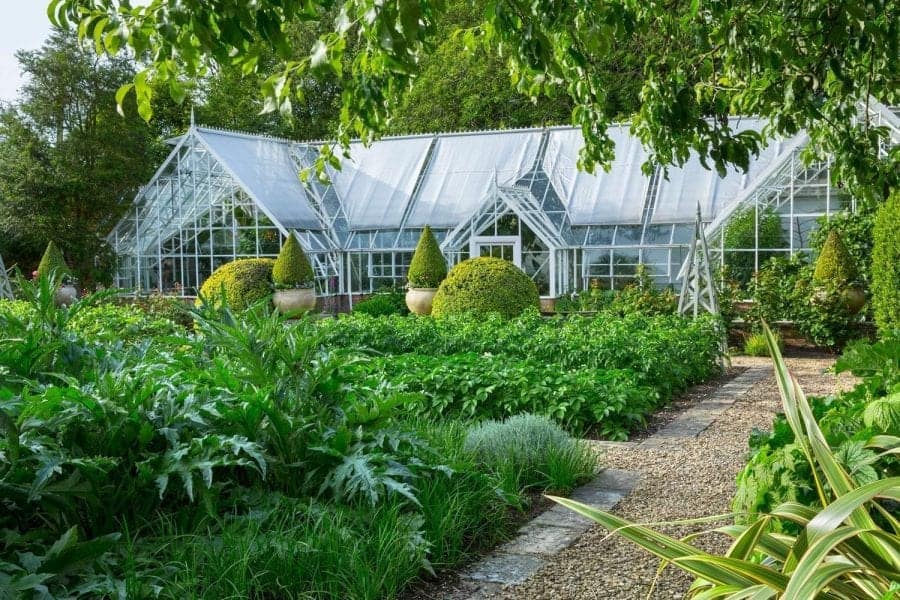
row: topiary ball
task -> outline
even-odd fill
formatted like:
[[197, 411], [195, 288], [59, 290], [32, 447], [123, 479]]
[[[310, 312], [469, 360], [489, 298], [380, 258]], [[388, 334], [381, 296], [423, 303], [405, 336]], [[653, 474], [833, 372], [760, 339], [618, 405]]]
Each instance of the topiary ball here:
[[447, 275], [447, 266], [443, 255], [440, 250], [438, 243], [429, 226], [426, 225], [421, 235], [411, 261], [407, 277], [410, 287], [417, 288], [437, 288]]
[[[269, 258], [237, 259], [225, 264], [215, 270], [203, 284], [200, 291], [201, 297], [214, 306], [219, 307], [224, 303], [229, 307], [236, 310], [243, 310], [272, 294], [272, 271], [275, 261]], [[196, 301], [201, 303], [201, 298]]]
[[872, 272], [872, 300], [875, 321], [881, 334], [885, 336], [893, 330], [900, 330], [900, 232], [900, 192], [896, 192], [878, 210], [873, 231]]
[[292, 232], [284, 243], [272, 269], [272, 279], [277, 287], [286, 288], [313, 287], [315, 279], [312, 267], [305, 253]]
[[832, 284], [836, 286], [844, 286], [857, 280], [858, 274], [849, 252], [837, 230], [831, 230], [822, 248], [815, 264], [814, 279], [818, 284]]
[[456, 265], [440, 285], [434, 298], [432, 314], [436, 317], [470, 312], [483, 314], [490, 313], [498, 313], [507, 318], [516, 317], [528, 308], [539, 309], [539, 297], [536, 285], [523, 271], [508, 261], [497, 258], [480, 257], [466, 260]]

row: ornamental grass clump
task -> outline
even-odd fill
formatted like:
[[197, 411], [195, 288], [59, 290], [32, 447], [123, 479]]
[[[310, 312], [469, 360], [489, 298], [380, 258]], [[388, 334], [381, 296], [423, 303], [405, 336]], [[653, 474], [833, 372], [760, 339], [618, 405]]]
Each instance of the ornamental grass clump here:
[[410, 288], [437, 288], [447, 275], [447, 266], [443, 255], [440, 250], [438, 243], [431, 230], [430, 226], [426, 225], [420, 237], [409, 267], [408, 280]]
[[272, 279], [276, 289], [310, 288], [314, 286], [315, 279], [312, 267], [303, 249], [297, 240], [293, 231], [287, 238], [272, 268]]
[[[797, 461], [807, 462], [813, 476], [817, 507], [791, 502], [782, 503], [750, 524], [739, 524], [718, 528], [707, 533], [726, 534], [735, 540], [723, 556], [712, 554], [684, 541], [659, 533], [648, 527], [631, 523], [617, 516], [565, 498], [550, 497], [555, 501], [598, 522], [607, 529], [626, 538], [665, 561], [697, 577], [690, 590], [689, 597], [726, 599], [773, 598], [796, 600], [818, 598], [883, 600], [896, 597], [900, 575], [900, 523], [890, 507], [900, 500], [900, 477], [891, 477], [859, 485], [843, 467], [828, 443], [798, 382], [788, 370], [772, 332], [764, 325], [764, 332], [773, 361], [786, 421], [795, 436]], [[773, 524], [780, 521], [792, 522], [800, 534], [773, 533]], [[878, 450], [887, 453], [896, 447], [896, 439], [877, 440]]]
[[596, 468], [596, 457], [583, 443], [569, 436], [561, 427], [545, 416], [529, 414], [519, 414], [502, 421], [490, 420], [477, 425], [468, 432], [464, 447], [480, 464], [504, 478], [514, 478], [521, 488], [538, 487], [562, 492], [572, 489], [578, 482], [593, 474]]
[[436, 317], [465, 313], [477, 313], [482, 314], [497, 313], [506, 318], [516, 317], [528, 308], [539, 309], [539, 297], [536, 285], [523, 271], [508, 261], [490, 257], [479, 257], [463, 261], [455, 266], [440, 285], [434, 299], [432, 314]]

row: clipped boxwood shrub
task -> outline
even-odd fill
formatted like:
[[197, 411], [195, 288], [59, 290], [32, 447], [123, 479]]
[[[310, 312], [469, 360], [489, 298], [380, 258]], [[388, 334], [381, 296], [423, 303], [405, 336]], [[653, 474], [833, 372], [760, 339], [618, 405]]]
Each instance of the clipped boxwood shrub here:
[[437, 288], [447, 275], [447, 268], [445, 260], [441, 252], [437, 241], [428, 225], [426, 225], [420, 237], [409, 267], [408, 276], [409, 286], [415, 288]]
[[479, 257], [466, 260], [455, 266], [440, 285], [434, 299], [432, 314], [436, 317], [469, 312], [482, 313], [497, 313], [508, 318], [515, 317], [528, 308], [539, 309], [539, 297], [536, 285], [523, 271], [508, 261], [490, 257]]
[[296, 238], [295, 234], [291, 232], [281, 249], [272, 269], [271, 277], [276, 287], [285, 289], [310, 287], [314, 285], [315, 280], [312, 267], [305, 253]]
[[37, 272], [39, 277], [48, 277], [55, 271], [58, 277], [71, 276], [71, 272], [66, 263], [62, 253], [52, 240], [47, 246], [38, 267]]
[[[215, 306], [220, 306], [223, 300], [234, 310], [243, 310], [271, 294], [272, 282], [272, 271], [275, 261], [269, 258], [253, 258], [236, 260], [225, 264], [214, 271], [202, 286], [200, 291], [201, 297]], [[198, 304], [202, 299], [198, 298]]]
[[895, 329], [900, 329], [900, 192], [897, 192], [882, 205], [877, 214], [873, 231], [872, 282], [871, 288], [874, 317], [879, 330], [883, 334]]
[[844, 286], [857, 280], [858, 274], [848, 250], [837, 230], [831, 230], [828, 235], [818, 257], [815, 264], [814, 279], [817, 283], [825, 284], [826, 283], [838, 286]]

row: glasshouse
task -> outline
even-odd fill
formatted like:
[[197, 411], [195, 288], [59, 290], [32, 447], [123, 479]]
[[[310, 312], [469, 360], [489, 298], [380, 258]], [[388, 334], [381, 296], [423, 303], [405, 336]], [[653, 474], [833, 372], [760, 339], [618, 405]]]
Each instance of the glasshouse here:
[[[648, 153], [624, 125], [610, 129], [617, 155], [608, 169], [591, 174], [579, 171], [576, 160], [583, 142], [580, 129], [561, 127], [390, 137], [368, 146], [353, 144], [340, 170], [329, 171], [330, 184], [303, 183], [297, 174], [312, 165], [320, 145], [192, 125], [138, 196], [133, 207], [108, 237], [119, 259], [115, 284], [121, 288], [193, 296], [206, 277], [221, 264], [241, 257], [276, 256], [286, 235], [293, 230], [314, 263], [319, 295], [351, 299], [384, 287], [401, 286], [422, 227], [430, 225], [451, 265], [470, 256], [489, 255], [511, 260], [534, 279], [543, 298], [553, 298], [594, 285], [615, 289], [632, 280], [640, 263], [659, 285], [674, 284], [687, 254], [699, 208], [713, 258], [751, 273], [767, 257], [805, 251], [818, 218], [853, 206], [853, 198], [830, 184], [828, 161], [805, 164], [799, 156], [808, 140], [804, 134], [771, 142], [753, 159], [747, 171], [731, 170], [722, 178], [694, 158], [679, 168], [657, 169], [648, 177], [641, 169]], [[738, 130], [762, 128], [761, 120], [736, 117], [731, 125]], [[878, 116], [900, 130], [898, 117], [885, 108]], [[728, 235], [736, 227], [744, 227], [744, 235]]]

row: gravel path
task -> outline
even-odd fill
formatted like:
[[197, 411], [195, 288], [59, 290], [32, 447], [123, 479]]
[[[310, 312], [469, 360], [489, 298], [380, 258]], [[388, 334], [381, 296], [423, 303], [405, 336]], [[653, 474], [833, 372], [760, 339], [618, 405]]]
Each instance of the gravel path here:
[[[605, 466], [639, 472], [642, 476], [637, 488], [616, 506], [614, 513], [634, 521], [645, 523], [683, 519], [727, 513], [735, 488], [735, 477], [745, 463], [748, 435], [753, 427], [768, 428], [780, 402], [774, 378], [769, 377], [758, 384], [697, 438], [688, 440], [676, 447], [649, 449], [634, 447], [612, 447], [605, 450]], [[659, 561], [630, 543], [595, 525], [573, 545], [556, 556], [522, 585], [507, 588], [494, 598], [509, 600], [547, 600], [644, 599], [655, 582], [655, 588], [650, 598], [681, 599], [692, 579], [671, 566], [658, 575]], [[824, 395], [852, 385], [852, 377], [837, 377], [825, 371], [833, 364], [833, 358], [788, 358], [788, 363], [808, 395]], [[703, 524], [690, 527], [660, 526], [660, 530], [679, 537], [693, 531], [708, 529], [716, 524]], [[734, 360], [735, 367], [769, 364], [769, 360], [739, 357]], [[727, 548], [727, 540], [707, 538], [699, 543], [711, 550]]]

